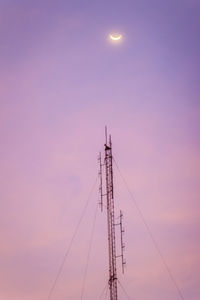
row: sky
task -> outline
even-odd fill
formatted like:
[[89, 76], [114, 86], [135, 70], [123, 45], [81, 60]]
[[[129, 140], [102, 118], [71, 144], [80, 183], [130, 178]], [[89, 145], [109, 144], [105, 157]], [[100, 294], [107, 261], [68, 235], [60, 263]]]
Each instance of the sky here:
[[[0, 208], [0, 300], [48, 300], [48, 295], [98, 173], [98, 151], [104, 152], [104, 128], [106, 124], [112, 136], [114, 157], [134, 197], [185, 300], [200, 300], [200, 205], [199, 201], [200, 187], [200, 141], [199, 137], [200, 113], [200, 57], [200, 0], [188, 0], [77, 1], [51, 0], [0, 0]], [[114, 176], [116, 216], [121, 208], [124, 214], [126, 270], [122, 276], [120, 262], [118, 262], [118, 278], [132, 300], [179, 300], [180, 296], [167, 272], [115, 165]], [[99, 299], [103, 289], [108, 280], [108, 262], [106, 212], [97, 211], [95, 228], [86, 277], [84, 293], [81, 299], [81, 293], [94, 215], [99, 196], [97, 181], [87, 209], [50, 300], [87, 300]], [[110, 43], [107, 36], [113, 32], [120, 32], [123, 37], [119, 44]], [[128, 299], [119, 286], [119, 299]], [[117, 240], [120, 232], [116, 228]]]

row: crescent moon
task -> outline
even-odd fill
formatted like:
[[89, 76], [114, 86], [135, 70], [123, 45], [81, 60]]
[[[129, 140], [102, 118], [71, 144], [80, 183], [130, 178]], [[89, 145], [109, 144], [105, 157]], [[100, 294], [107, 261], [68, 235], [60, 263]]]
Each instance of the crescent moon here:
[[119, 41], [122, 37], [122, 35], [121, 34], [117, 35], [115, 34], [111, 34], [109, 35], [111, 40], [115, 41]]

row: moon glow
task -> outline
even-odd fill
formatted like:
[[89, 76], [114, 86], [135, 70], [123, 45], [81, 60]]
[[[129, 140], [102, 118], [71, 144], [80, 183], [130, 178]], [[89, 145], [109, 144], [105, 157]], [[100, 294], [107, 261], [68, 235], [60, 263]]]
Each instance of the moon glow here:
[[111, 40], [116, 41], [117, 41], [121, 40], [122, 36], [121, 34], [110, 34], [109, 36]]

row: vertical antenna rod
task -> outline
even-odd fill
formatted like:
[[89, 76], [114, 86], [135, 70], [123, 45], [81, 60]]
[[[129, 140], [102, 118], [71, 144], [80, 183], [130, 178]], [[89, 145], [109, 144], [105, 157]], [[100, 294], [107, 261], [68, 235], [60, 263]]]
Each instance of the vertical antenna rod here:
[[109, 280], [110, 296], [110, 300], [116, 300], [118, 299], [117, 294], [117, 277], [116, 256], [116, 251], [115, 230], [115, 225], [114, 204], [113, 179], [113, 164], [112, 159], [113, 161], [112, 152], [112, 148], [111, 135], [109, 135], [109, 141], [107, 141], [107, 128], [106, 131], [105, 158], [106, 191], [107, 209], [107, 215], [108, 235], [108, 239], [109, 261]]
[[99, 170], [100, 186], [99, 184], [100, 199], [100, 203], [99, 204], [101, 208], [101, 211], [103, 211], [103, 197], [102, 182], [102, 168], [103, 164], [102, 166], [101, 152], [100, 152], [98, 157], [99, 165], [100, 169]]
[[119, 222], [120, 228], [121, 244], [121, 253], [120, 257], [121, 255], [122, 267], [122, 271], [124, 274], [124, 267], [126, 263], [124, 257], [124, 250], [125, 246], [123, 241], [123, 237], [124, 231], [122, 220], [123, 218], [123, 214], [121, 210], [120, 213], [120, 224]]

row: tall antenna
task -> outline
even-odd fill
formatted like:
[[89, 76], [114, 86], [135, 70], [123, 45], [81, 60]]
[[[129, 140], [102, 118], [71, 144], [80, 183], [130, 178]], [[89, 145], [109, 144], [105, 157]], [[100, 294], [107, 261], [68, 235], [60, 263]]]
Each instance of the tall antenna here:
[[98, 158], [100, 168], [99, 169], [100, 187], [99, 185], [100, 199], [100, 200], [99, 204], [101, 208], [101, 211], [103, 211], [103, 195], [102, 180], [102, 166], [103, 166], [101, 157], [101, 153], [100, 151]]
[[[104, 164], [102, 164], [101, 159], [101, 154], [99, 155], [100, 169], [99, 173], [100, 177], [100, 189], [99, 187], [101, 198], [101, 211], [103, 207], [103, 196], [106, 196], [107, 217], [108, 237], [108, 242], [109, 264], [109, 280], [108, 280], [110, 292], [110, 300], [118, 300], [117, 289], [117, 264], [116, 259], [121, 256], [122, 260], [122, 269], [124, 273], [124, 267], [125, 263], [124, 258], [124, 252], [123, 233], [124, 231], [122, 223], [122, 212], [120, 211], [120, 223], [115, 223], [114, 195], [113, 174], [113, 165], [112, 146], [111, 135], [109, 135], [109, 140], [107, 134], [107, 128], [105, 128], [105, 153]], [[121, 254], [119, 255], [116, 254], [116, 247], [115, 226], [120, 224], [121, 242]], [[103, 165], [105, 168], [105, 187], [106, 191], [104, 195], [102, 191], [103, 190], [102, 185], [103, 180], [102, 179], [102, 169]]]

